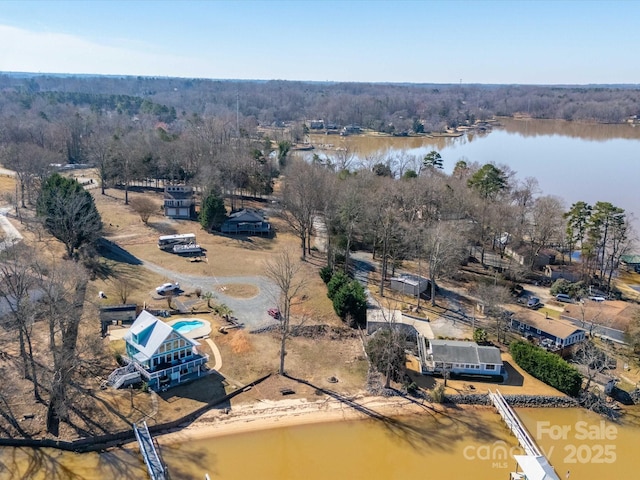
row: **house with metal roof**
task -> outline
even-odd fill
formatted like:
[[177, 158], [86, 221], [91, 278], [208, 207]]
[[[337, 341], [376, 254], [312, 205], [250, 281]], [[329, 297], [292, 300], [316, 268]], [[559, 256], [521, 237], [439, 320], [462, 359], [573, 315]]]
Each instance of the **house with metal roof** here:
[[108, 384], [116, 388], [139, 381], [146, 382], [151, 390], [163, 390], [200, 376], [204, 373], [204, 368], [209, 356], [200, 354], [197, 350], [198, 342], [183, 335], [162, 320], [143, 310], [138, 316], [123, 338], [126, 343], [126, 355], [125, 360], [129, 364], [113, 372], [109, 378]]
[[422, 372], [424, 374], [478, 375], [495, 377], [500, 375], [504, 381], [507, 377], [507, 373], [503, 363], [499, 349], [491, 346], [480, 346], [476, 343], [469, 341], [441, 340], [429, 339], [419, 336], [418, 341], [418, 347]]

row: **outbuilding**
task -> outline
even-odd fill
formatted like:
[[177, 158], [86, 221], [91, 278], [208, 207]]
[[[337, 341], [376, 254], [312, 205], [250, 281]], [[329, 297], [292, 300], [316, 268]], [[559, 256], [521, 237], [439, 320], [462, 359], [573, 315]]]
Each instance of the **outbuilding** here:
[[416, 297], [426, 291], [430, 285], [430, 280], [423, 277], [411, 274], [402, 274], [393, 278], [392, 277], [390, 287], [392, 290], [400, 292], [404, 294]]

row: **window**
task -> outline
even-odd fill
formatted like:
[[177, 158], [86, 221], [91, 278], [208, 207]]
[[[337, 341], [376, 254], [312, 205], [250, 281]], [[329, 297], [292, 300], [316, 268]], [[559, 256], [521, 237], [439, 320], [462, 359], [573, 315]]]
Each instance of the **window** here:
[[486, 366], [486, 370], [495, 370], [495, 365], [491, 364], [487, 364]]

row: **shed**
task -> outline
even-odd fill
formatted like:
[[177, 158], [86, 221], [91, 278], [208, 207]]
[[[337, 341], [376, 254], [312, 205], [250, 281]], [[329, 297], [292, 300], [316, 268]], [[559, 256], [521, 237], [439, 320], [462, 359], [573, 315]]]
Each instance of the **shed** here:
[[99, 310], [99, 316], [101, 324], [101, 333], [103, 337], [106, 335], [109, 325], [123, 325], [128, 323], [132, 323], [135, 321], [137, 314], [137, 304], [120, 304], [122, 305], [102, 306]]
[[430, 285], [430, 280], [420, 276], [409, 274], [403, 274], [391, 279], [391, 289], [402, 293], [406, 295], [410, 295], [416, 297], [428, 289]]

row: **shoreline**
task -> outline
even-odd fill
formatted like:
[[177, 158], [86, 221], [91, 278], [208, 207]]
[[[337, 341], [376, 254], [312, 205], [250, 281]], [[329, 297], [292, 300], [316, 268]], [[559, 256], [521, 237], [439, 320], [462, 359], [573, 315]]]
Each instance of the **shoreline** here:
[[[369, 418], [381, 420], [426, 413], [437, 414], [446, 414], [448, 408], [442, 404], [409, 400], [403, 397], [360, 396], [349, 400], [355, 403], [354, 407], [343, 401], [331, 398], [312, 401], [301, 399], [271, 401], [267, 400], [231, 408], [229, 411], [217, 410], [209, 412], [190, 424], [178, 430], [154, 437], [159, 443], [168, 445], [191, 440], [199, 440], [278, 428], [345, 421], [363, 420]], [[472, 409], [492, 407], [472, 405], [460, 405], [456, 408]]]

